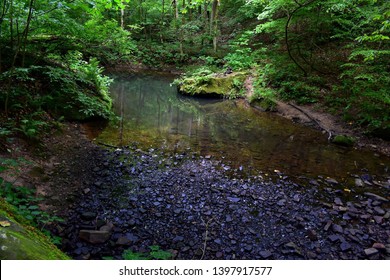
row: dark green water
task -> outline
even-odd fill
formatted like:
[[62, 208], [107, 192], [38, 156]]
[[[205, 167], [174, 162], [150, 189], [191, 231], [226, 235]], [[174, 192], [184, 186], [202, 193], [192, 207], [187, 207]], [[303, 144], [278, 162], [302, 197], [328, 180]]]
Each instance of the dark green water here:
[[353, 174], [371, 174], [389, 177], [390, 158], [375, 155], [371, 152], [359, 151], [353, 149], [341, 147], [328, 143], [326, 135], [306, 127], [294, 124], [290, 121], [270, 113], [263, 113], [249, 107], [242, 101], [237, 101], [214, 99], [202, 99], [178, 95], [176, 88], [170, 85], [174, 77], [150, 76], [116, 76], [111, 91], [114, 101], [115, 111], [119, 116], [123, 116], [123, 122], [112, 123], [97, 136], [97, 141], [117, 146], [131, 144], [135, 142], [144, 149], [152, 148], [163, 148], [169, 151], [179, 152], [191, 150], [202, 155], [225, 160], [233, 168], [261, 170], [267, 172], [278, 170], [285, 174], [294, 176], [303, 175], [310, 177], [327, 176], [341, 180]]

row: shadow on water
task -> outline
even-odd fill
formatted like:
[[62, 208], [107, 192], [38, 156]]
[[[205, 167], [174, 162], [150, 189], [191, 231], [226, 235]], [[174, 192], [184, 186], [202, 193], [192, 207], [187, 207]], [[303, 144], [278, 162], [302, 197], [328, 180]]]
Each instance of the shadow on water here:
[[113, 122], [95, 136], [99, 142], [117, 146], [135, 144], [142, 148], [159, 147], [171, 152], [192, 151], [204, 156], [212, 156], [216, 158], [223, 158], [234, 168], [251, 168], [268, 172], [276, 169], [290, 176], [304, 175], [310, 177], [315, 177], [319, 175], [332, 177], [339, 180], [351, 174], [361, 174], [365, 173], [389, 176], [390, 158], [379, 156], [367, 151], [359, 151], [349, 148], [339, 147], [329, 143], [324, 135], [319, 132], [306, 127], [294, 124], [290, 121], [270, 113], [260, 112], [247, 106], [245, 102], [219, 99], [204, 99], [179, 95], [175, 86], [170, 85], [174, 77], [168, 77], [148, 75], [144, 76], [117, 76], [111, 88], [115, 111], [123, 121]]

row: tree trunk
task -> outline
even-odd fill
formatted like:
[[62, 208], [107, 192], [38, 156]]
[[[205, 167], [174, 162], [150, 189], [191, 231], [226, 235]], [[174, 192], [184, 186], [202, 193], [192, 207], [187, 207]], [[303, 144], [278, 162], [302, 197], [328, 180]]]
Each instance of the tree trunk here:
[[217, 38], [218, 28], [217, 20], [218, 16], [218, 8], [220, 4], [219, 0], [213, 0], [211, 17], [210, 22], [210, 34], [212, 35], [213, 39], [213, 49], [215, 53], [217, 50], [217, 42], [218, 36]]
[[28, 17], [27, 20], [25, 28], [23, 32], [23, 52], [22, 61], [22, 67], [24, 67], [25, 61], [26, 47], [27, 43], [27, 39], [29, 31], [31, 21], [33, 13], [33, 7], [35, 0], [30, 0]]

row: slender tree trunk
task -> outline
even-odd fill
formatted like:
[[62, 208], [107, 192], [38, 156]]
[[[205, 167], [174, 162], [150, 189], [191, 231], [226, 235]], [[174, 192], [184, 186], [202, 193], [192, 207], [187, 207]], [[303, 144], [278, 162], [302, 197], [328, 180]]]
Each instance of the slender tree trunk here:
[[[121, 28], [124, 29], [124, 20], [125, 12], [125, 8], [121, 8], [120, 11]], [[123, 1], [122, 4], [123, 6]]]
[[23, 32], [23, 49], [22, 54], [23, 52], [22, 61], [22, 67], [24, 67], [25, 61], [26, 47], [27, 43], [27, 39], [29, 31], [31, 21], [33, 13], [33, 8], [35, 0], [30, 0], [28, 17], [27, 19], [26, 26]]
[[213, 49], [215, 53], [217, 50], [217, 40], [218, 26], [217, 22], [218, 14], [219, 8], [218, 10], [219, 4], [220, 6], [219, 0], [213, 0], [211, 17], [210, 20], [210, 35], [212, 35], [213, 39]]
[[[7, 4], [7, 0], [3, 0], [3, 4], [1, 8], [0, 19], [0, 40], [2, 37], [2, 26], [3, 20], [5, 16], [7, 13], [8, 8]], [[3, 45], [4, 42], [1, 39], [0, 41], [0, 74], [2, 71], [2, 51], [4, 50]]]

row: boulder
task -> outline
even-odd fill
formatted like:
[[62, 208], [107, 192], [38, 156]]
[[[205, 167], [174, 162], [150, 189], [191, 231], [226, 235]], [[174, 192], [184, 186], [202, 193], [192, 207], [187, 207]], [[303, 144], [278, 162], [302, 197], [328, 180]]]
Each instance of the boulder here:
[[1, 199], [0, 200], [0, 219], [1, 223], [0, 228], [0, 260], [65, 260], [70, 258], [62, 252], [53, 244], [51, 242], [49, 238], [38, 230], [33, 227], [22, 217], [13, 212], [13, 208]]

